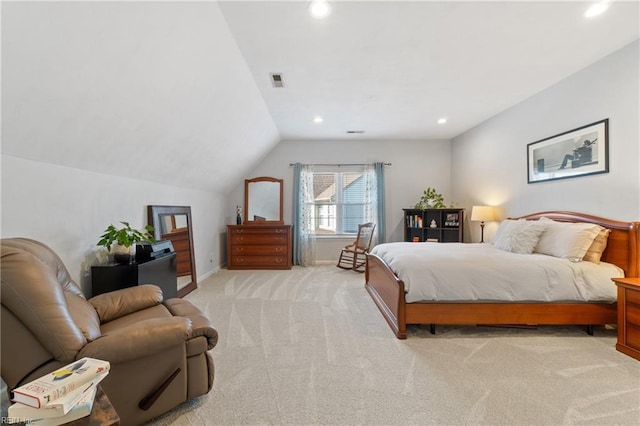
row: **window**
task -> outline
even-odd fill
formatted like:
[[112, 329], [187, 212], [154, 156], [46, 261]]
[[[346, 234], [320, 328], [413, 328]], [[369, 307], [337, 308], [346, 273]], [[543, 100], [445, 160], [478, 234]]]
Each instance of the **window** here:
[[364, 166], [328, 166], [313, 172], [313, 199], [312, 218], [316, 235], [328, 235], [355, 234], [358, 230], [358, 224], [366, 222], [365, 177]]
[[317, 236], [352, 236], [357, 234], [359, 224], [371, 222], [377, 225], [373, 238], [374, 244], [384, 242], [384, 178], [383, 167], [385, 163], [377, 162], [372, 164], [348, 165], [292, 164], [294, 168], [293, 196], [294, 200], [293, 225], [294, 264], [304, 266], [313, 265], [315, 261], [315, 242]]

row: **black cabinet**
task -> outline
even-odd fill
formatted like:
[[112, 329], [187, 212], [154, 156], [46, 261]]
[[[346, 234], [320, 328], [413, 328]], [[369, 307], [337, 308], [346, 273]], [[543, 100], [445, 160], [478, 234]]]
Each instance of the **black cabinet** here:
[[404, 240], [408, 242], [463, 242], [464, 209], [450, 208], [443, 209], [403, 209], [404, 213]]
[[174, 298], [177, 297], [177, 269], [176, 254], [172, 253], [160, 258], [141, 263], [134, 263], [127, 265], [121, 265], [113, 264], [92, 266], [91, 271], [91, 278], [92, 296], [112, 291], [144, 284], [154, 284], [160, 287], [163, 292], [164, 299]]

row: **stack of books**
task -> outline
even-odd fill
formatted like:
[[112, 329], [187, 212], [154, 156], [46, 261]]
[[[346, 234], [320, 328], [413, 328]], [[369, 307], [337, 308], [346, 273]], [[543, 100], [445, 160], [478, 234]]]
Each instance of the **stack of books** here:
[[62, 368], [13, 390], [13, 403], [8, 410], [8, 417], [17, 422], [24, 422], [31, 425], [48, 426], [56, 426], [87, 416], [91, 413], [98, 383], [104, 379], [109, 372], [110, 366], [109, 362], [91, 358], [83, 358]]

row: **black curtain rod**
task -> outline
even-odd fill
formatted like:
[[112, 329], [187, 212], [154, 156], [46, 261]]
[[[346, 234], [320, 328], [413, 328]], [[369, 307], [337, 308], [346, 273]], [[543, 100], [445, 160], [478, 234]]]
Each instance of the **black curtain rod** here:
[[[314, 164], [309, 164], [307, 165], [318, 166], [360, 166], [370, 164], [372, 163], [350, 163], [336, 164], [320, 163], [316, 163]], [[385, 166], [390, 166], [393, 164], [389, 162], [383, 162], [382, 164]], [[298, 163], [289, 163], [290, 168], [291, 167]]]

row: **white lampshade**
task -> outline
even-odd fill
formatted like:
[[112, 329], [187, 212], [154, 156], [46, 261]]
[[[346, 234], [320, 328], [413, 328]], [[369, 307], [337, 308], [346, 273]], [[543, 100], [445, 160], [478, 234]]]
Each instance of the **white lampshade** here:
[[490, 206], [473, 206], [472, 209], [470, 221], [474, 221], [487, 222], [491, 221], [495, 221], [495, 211], [494, 207]]

